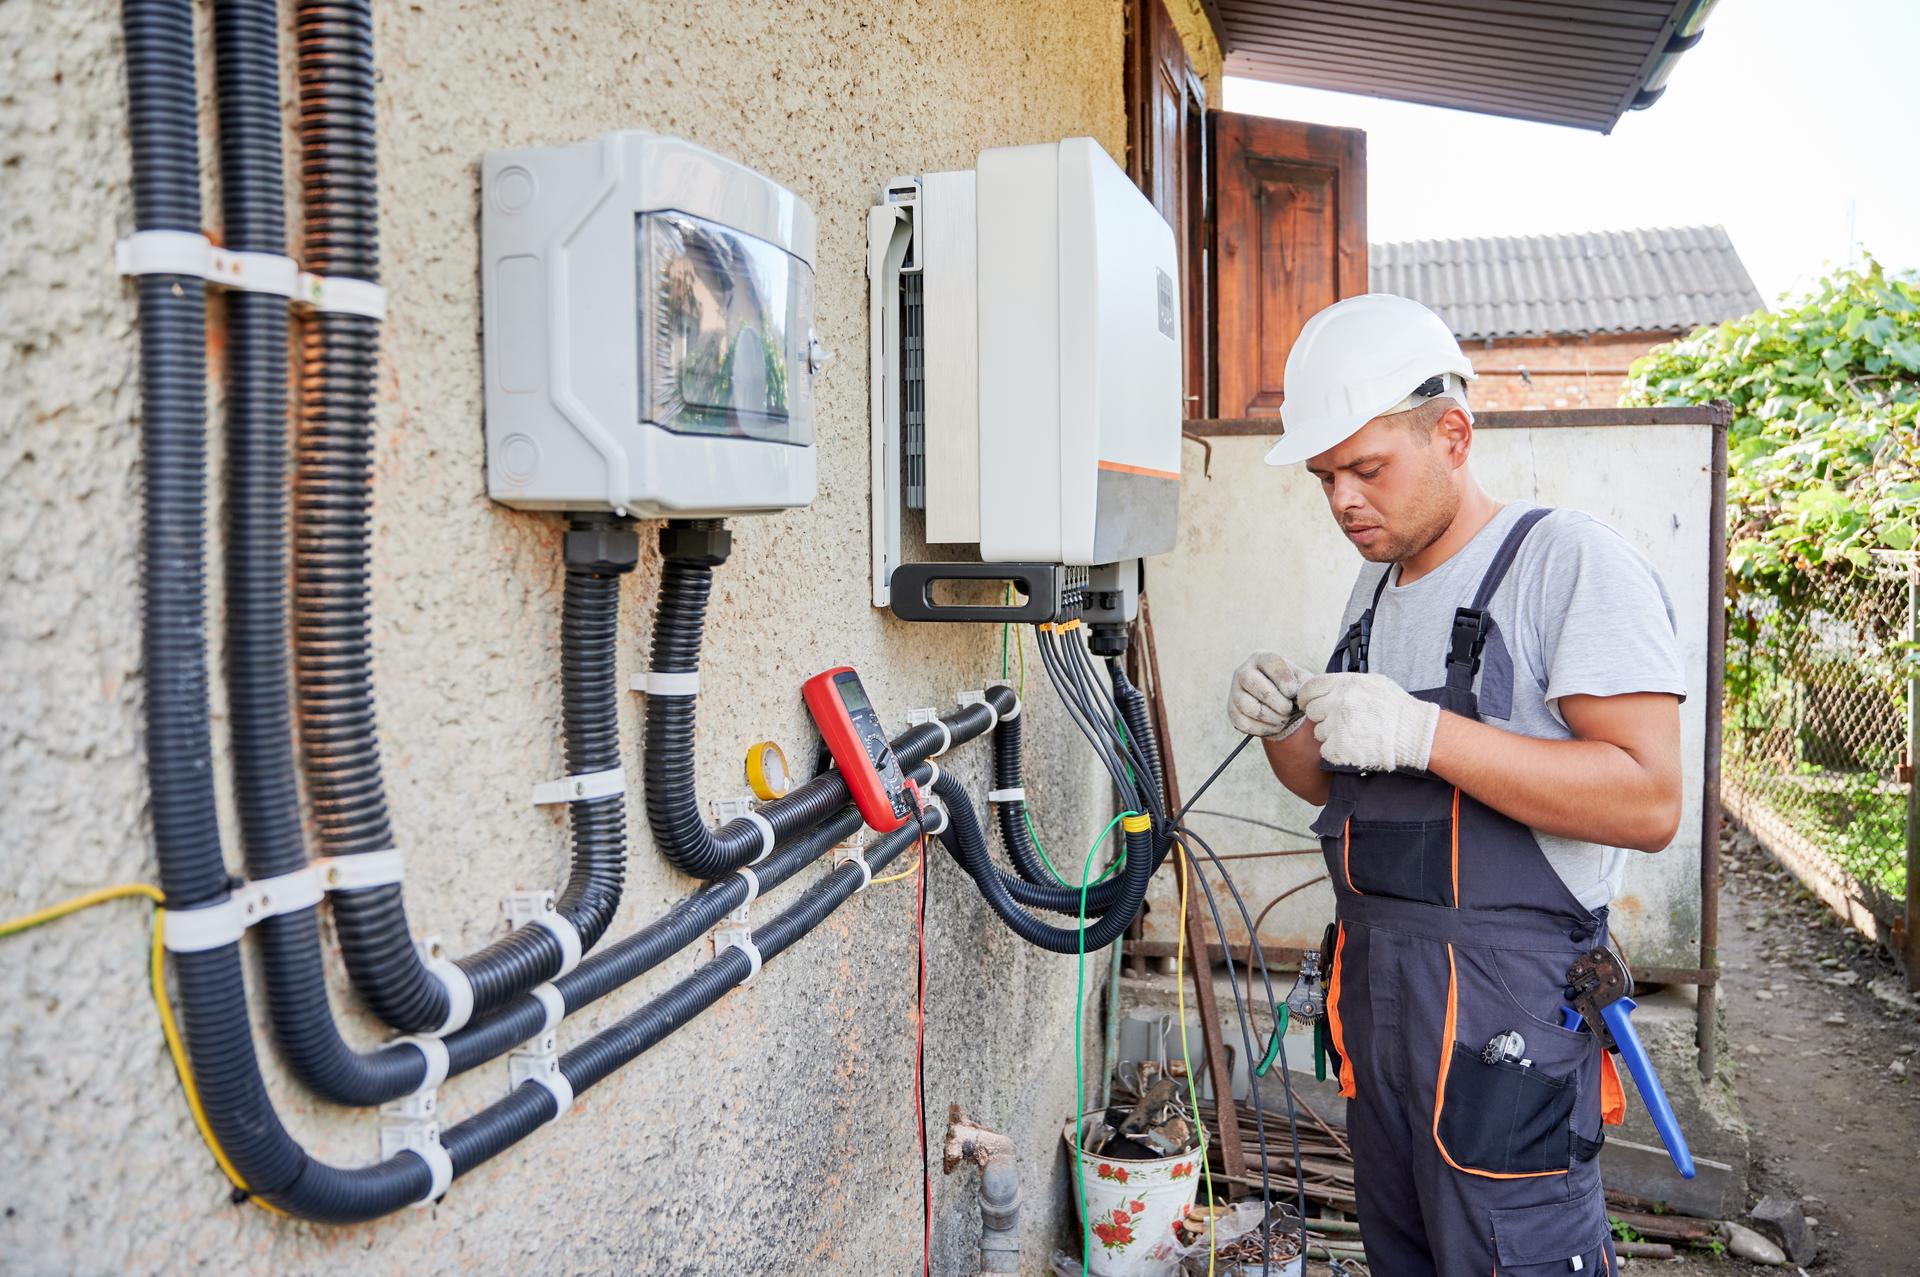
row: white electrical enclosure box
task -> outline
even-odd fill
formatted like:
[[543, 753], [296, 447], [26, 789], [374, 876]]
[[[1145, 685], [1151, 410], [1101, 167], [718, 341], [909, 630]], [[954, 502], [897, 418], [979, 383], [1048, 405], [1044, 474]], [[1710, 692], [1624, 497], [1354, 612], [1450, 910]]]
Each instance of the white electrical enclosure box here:
[[979, 495], [981, 559], [1093, 565], [1164, 553], [1175, 547], [1180, 481], [1182, 348], [1177, 297], [1178, 264], [1172, 228], [1094, 140], [1078, 137], [1051, 144], [982, 151], [977, 162]]
[[720, 516], [805, 506], [817, 491], [812, 378], [822, 357], [813, 333], [816, 219], [807, 204], [772, 180], [719, 155], [677, 139], [628, 130], [576, 145], [488, 153], [482, 164], [482, 269], [488, 492], [498, 501], [521, 508], [603, 510], [642, 516]]
[[1096, 566], [1165, 553], [1175, 545], [1179, 511], [1183, 352], [1175, 238], [1166, 222], [1095, 140], [1079, 139], [982, 151], [975, 170], [896, 178], [868, 219], [873, 437], [875, 603], [888, 605], [892, 572], [901, 565], [902, 511], [923, 510], [925, 540], [932, 545], [976, 545], [982, 562]]

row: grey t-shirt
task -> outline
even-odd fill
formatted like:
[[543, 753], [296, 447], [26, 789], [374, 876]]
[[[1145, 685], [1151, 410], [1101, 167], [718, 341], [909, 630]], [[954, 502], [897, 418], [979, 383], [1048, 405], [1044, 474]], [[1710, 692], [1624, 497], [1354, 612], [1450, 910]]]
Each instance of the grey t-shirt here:
[[[1493, 625], [1477, 682], [1481, 718], [1493, 726], [1538, 739], [1572, 739], [1556, 701], [1568, 695], [1608, 696], [1638, 692], [1686, 694], [1672, 607], [1663, 583], [1645, 557], [1610, 527], [1581, 512], [1556, 509], [1533, 527], [1489, 607]], [[1502, 508], [1490, 523], [1448, 561], [1409, 585], [1389, 584], [1380, 599], [1372, 630], [1367, 667], [1414, 691], [1442, 687], [1453, 612], [1468, 604], [1509, 529], [1532, 505], [1515, 501]], [[1584, 907], [1605, 906], [1619, 891], [1628, 852], [1619, 848], [1535, 832], [1535, 837], [1555, 870]], [[1343, 634], [1366, 609], [1381, 578], [1381, 566], [1363, 566], [1341, 621]]]

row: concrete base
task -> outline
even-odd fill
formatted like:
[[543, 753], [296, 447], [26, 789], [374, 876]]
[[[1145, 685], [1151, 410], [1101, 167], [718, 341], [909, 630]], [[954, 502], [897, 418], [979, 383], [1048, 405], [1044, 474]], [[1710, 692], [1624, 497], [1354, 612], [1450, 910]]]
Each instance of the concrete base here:
[[1732, 1090], [1723, 1078], [1703, 1080], [1698, 1073], [1695, 989], [1678, 985], [1643, 999], [1632, 1018], [1688, 1141], [1696, 1166], [1696, 1178], [1689, 1182], [1679, 1176], [1626, 1069], [1619, 1069], [1627, 1095], [1626, 1121], [1610, 1129], [1600, 1158], [1606, 1188], [1665, 1205], [1677, 1213], [1716, 1219], [1741, 1219], [1746, 1211], [1749, 1162], [1748, 1135]]

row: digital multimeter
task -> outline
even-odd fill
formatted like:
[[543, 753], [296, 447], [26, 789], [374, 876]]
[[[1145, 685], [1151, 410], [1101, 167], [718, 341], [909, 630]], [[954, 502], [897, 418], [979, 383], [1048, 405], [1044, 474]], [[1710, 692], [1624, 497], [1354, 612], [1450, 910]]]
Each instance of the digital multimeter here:
[[802, 686], [803, 699], [866, 824], [883, 833], [897, 829], [916, 814], [918, 805], [915, 793], [892, 750], [881, 723], [854, 669], [845, 665], [817, 674]]

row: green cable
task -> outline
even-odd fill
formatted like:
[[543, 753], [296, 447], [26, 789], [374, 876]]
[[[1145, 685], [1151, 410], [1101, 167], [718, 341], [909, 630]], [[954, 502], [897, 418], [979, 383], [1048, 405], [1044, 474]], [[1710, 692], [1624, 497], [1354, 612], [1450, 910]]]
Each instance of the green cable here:
[[1074, 1125], [1074, 1172], [1080, 1207], [1082, 1254], [1082, 1277], [1088, 1273], [1091, 1225], [1087, 1210], [1082, 1149], [1085, 1109], [1083, 1034], [1085, 977], [1085, 938], [1087, 918], [1086, 903], [1092, 859], [1123, 819], [1141, 814], [1127, 810], [1115, 816], [1091, 845], [1084, 859], [1080, 883], [1080, 906], [1078, 918], [1078, 960], [1074, 1030], [1076, 1077], [1076, 1121]]
[[1267, 1076], [1280, 1050], [1282, 1037], [1287, 1031], [1289, 1019], [1289, 1007], [1284, 1002], [1278, 1006], [1276, 1025], [1264, 1058], [1254, 1071], [1258, 1078]]

